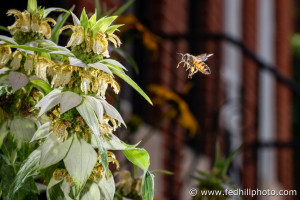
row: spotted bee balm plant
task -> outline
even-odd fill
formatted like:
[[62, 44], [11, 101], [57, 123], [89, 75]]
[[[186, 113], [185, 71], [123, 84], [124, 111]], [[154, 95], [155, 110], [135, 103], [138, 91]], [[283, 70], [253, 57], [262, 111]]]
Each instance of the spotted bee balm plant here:
[[[28, 0], [28, 9], [22, 12], [15, 10], [9, 10], [8, 15], [14, 15], [16, 20], [14, 24], [8, 27], [12, 37], [0, 36], [0, 119], [0, 148], [5, 146], [1, 143], [10, 139], [20, 145], [14, 150], [17, 155], [19, 150], [25, 145], [31, 146], [31, 153], [19, 168], [15, 167], [16, 176], [8, 188], [0, 180], [0, 196], [5, 193], [3, 187], [8, 189], [6, 199], [22, 199], [17, 194], [28, 182], [28, 180], [39, 182], [47, 186], [46, 191], [48, 200], [63, 199], [81, 199], [110, 200], [114, 199], [115, 185], [113, 177], [108, 164], [113, 163], [119, 169], [119, 163], [113, 151], [118, 150], [122, 151], [128, 160], [143, 170], [141, 189], [142, 200], [153, 200], [154, 177], [148, 170], [150, 163], [147, 151], [134, 145], [129, 145], [121, 141], [113, 132], [122, 125], [126, 126], [119, 112], [106, 99], [106, 92], [109, 87], [118, 95], [120, 87], [114, 77], [118, 76], [129, 84], [151, 103], [150, 99], [132, 79], [125, 74], [126, 69], [122, 64], [110, 57], [109, 46], [112, 45], [116, 48], [121, 45], [121, 41], [115, 33], [121, 25], [111, 25], [118, 16], [106, 16], [99, 18], [96, 13], [89, 18], [84, 9], [79, 19], [70, 11], [57, 8], [47, 8], [37, 7], [36, 0]], [[66, 29], [71, 29], [72, 33], [66, 47], [57, 45], [59, 34]], [[46, 16], [53, 11], [59, 11], [65, 14], [56, 21]], [[63, 26], [66, 20], [71, 14], [74, 24]], [[15, 160], [8, 154], [8, 162]], [[51, 24], [55, 26], [51, 30]]]

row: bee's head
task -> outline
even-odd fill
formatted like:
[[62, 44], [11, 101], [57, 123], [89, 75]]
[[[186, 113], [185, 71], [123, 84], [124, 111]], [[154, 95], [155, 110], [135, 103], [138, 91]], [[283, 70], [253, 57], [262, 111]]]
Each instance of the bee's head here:
[[189, 54], [176, 53], [182, 56], [182, 61], [187, 61], [188, 55]]
[[187, 53], [186, 55], [185, 53], [182, 58], [184, 61], [187, 61], [188, 57]]

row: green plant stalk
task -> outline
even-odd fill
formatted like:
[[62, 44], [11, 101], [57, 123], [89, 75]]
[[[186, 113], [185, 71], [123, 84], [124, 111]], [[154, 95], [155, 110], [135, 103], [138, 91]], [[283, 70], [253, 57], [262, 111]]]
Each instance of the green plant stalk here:
[[15, 162], [17, 158], [17, 153], [18, 153], [15, 148], [12, 152], [10, 159], [10, 161], [14, 169], [15, 173], [17, 173], [17, 169], [15, 163]]
[[134, 178], [138, 178], [138, 167], [135, 165], [133, 165], [133, 172]]

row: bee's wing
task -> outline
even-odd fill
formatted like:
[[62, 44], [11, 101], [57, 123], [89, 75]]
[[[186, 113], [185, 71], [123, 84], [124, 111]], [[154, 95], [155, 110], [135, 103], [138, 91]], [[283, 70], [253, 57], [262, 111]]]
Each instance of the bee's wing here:
[[208, 58], [209, 57], [213, 55], [214, 54], [210, 54], [205, 53], [201, 54], [197, 56], [196, 57], [197, 60], [202, 61], [206, 61]]

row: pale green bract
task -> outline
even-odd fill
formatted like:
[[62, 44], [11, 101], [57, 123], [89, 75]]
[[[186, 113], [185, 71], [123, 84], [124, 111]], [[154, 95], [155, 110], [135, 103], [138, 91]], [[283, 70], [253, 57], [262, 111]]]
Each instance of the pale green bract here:
[[16, 91], [21, 88], [25, 86], [29, 81], [29, 80], [25, 74], [18, 72], [11, 71], [9, 74], [9, 80], [10, 84], [12, 87], [14, 91]]
[[90, 200], [95, 199], [100, 200], [101, 198], [100, 192], [99, 188], [97, 184], [91, 181], [88, 181], [84, 187], [81, 193], [80, 199], [83, 200]]
[[72, 136], [70, 137], [66, 140], [62, 142], [58, 140], [57, 136], [55, 134], [51, 134], [43, 143], [40, 147], [41, 151], [40, 169], [42, 169], [50, 166], [57, 163], [63, 159], [65, 157], [69, 150], [73, 140], [73, 138]]
[[82, 99], [82, 97], [75, 93], [69, 91], [63, 92], [59, 89], [55, 89], [52, 91], [42, 99], [39, 101], [35, 107], [39, 107], [41, 108], [39, 113], [39, 117], [40, 116], [50, 109], [57, 105], [58, 104], [60, 104], [61, 112], [61, 114], [75, 107], [81, 103]]
[[96, 181], [100, 190], [100, 200], [113, 200], [115, 192], [115, 184], [114, 179], [112, 175], [110, 175], [106, 178], [107, 177], [103, 177]]
[[78, 196], [79, 194], [83, 188], [93, 169], [97, 161], [97, 154], [91, 145], [86, 142], [86, 141], [82, 139], [78, 139], [77, 136], [74, 136], [74, 140], [67, 155], [64, 159], [64, 163], [68, 172], [73, 180], [73, 184], [75, 185], [75, 189], [76, 191], [75, 196]]
[[51, 123], [47, 122], [45, 123], [38, 128], [35, 133], [30, 142], [34, 142], [33, 141], [48, 137], [52, 132], [49, 131], [49, 128], [50, 124]]
[[84, 100], [82, 104], [76, 108], [85, 121], [93, 132], [95, 136], [97, 142], [97, 146], [101, 157], [101, 161], [103, 165], [106, 172], [108, 172], [108, 161], [107, 154], [104, 148], [103, 144], [103, 140], [102, 138], [99, 130], [98, 119], [94, 111], [92, 106], [90, 105], [88, 101]]

